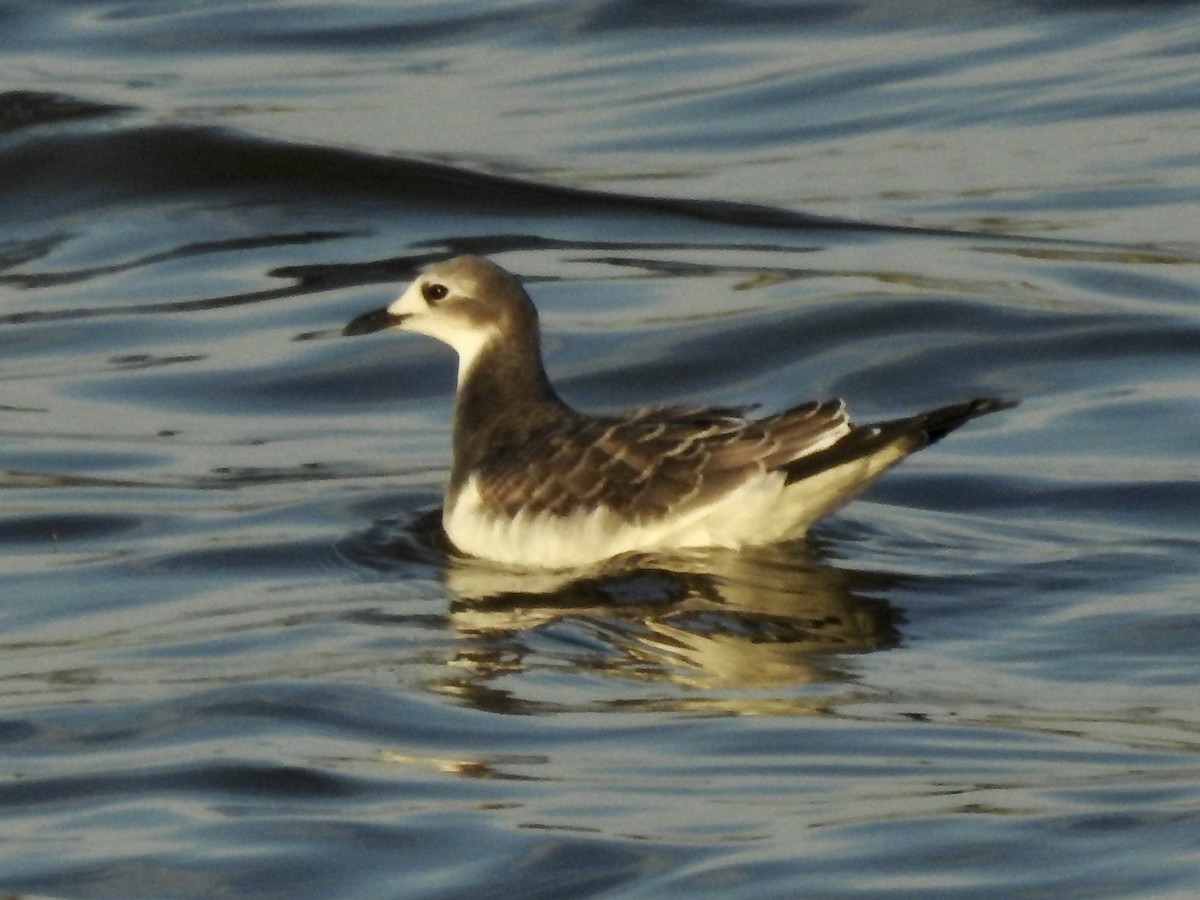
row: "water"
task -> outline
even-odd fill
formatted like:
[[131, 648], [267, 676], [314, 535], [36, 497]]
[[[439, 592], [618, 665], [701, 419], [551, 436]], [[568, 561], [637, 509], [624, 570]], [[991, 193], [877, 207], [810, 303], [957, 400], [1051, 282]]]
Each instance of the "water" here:
[[[1200, 18], [1192, 4], [750, 3], [96, 3], [0, 4], [0, 709], [0, 889], [25, 897], [134, 898], [1192, 897], [1200, 877], [1200, 615], [1196, 590], [1200, 541], [1200, 242], [1197, 238]], [[782, 405], [842, 394], [860, 419], [897, 415], [983, 393], [1023, 398], [1020, 408], [978, 421], [906, 463], [796, 546], [651, 560], [582, 580], [505, 576], [447, 551], [434, 524], [447, 464], [453, 361], [447, 349], [415, 336], [340, 337], [345, 321], [390, 299], [422, 263], [461, 251], [485, 253], [524, 276], [542, 309], [550, 372], [569, 400], [590, 409], [696, 401]]]

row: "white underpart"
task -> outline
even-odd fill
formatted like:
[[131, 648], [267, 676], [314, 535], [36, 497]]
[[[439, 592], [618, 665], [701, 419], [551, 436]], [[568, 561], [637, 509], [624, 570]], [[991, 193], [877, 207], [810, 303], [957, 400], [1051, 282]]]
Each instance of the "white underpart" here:
[[388, 306], [388, 312], [394, 315], [403, 315], [407, 317], [401, 326], [402, 330], [424, 334], [447, 344], [457, 352], [459, 360], [457, 385], [462, 386], [468, 373], [484, 347], [497, 337], [497, 332], [490, 328], [481, 328], [465, 319], [442, 311], [426, 302], [421, 293], [425, 278], [417, 278], [400, 297]]
[[591, 564], [624, 553], [704, 547], [738, 547], [772, 543], [801, 537], [814, 522], [853, 498], [880, 474], [909, 453], [901, 445], [885, 446], [871, 456], [848, 462], [787, 486], [781, 473], [775, 472], [756, 476], [709, 504], [666, 519], [628, 523], [606, 508], [563, 516], [522, 512], [512, 519], [494, 515], [484, 508], [474, 475], [443, 514], [443, 525], [451, 541], [463, 552], [503, 563], [533, 567], [564, 568]]

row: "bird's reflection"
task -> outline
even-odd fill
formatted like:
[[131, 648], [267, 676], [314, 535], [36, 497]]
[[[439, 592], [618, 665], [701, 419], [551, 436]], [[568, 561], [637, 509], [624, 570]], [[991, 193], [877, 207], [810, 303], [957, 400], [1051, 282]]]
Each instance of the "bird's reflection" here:
[[878, 596], [890, 586], [886, 576], [834, 567], [805, 543], [735, 551], [718, 550], [621, 558], [589, 572], [537, 572], [508, 570], [451, 553], [445, 581], [453, 595], [449, 619], [464, 643], [455, 661], [457, 692], [477, 696], [494, 679], [527, 669], [538, 654], [536, 635], [548, 629], [565, 629], [564, 639], [582, 643], [580, 655], [592, 668], [623, 677], [703, 688], [761, 688], [851, 680], [850, 656], [897, 645], [902, 614]]

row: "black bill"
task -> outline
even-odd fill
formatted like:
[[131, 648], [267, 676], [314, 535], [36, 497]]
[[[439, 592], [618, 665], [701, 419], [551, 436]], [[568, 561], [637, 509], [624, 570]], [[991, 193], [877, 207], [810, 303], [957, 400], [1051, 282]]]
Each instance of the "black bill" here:
[[343, 329], [342, 334], [346, 336], [357, 336], [369, 334], [388, 328], [396, 326], [403, 322], [406, 316], [390, 313], [387, 308], [381, 308], [360, 315], [349, 322]]

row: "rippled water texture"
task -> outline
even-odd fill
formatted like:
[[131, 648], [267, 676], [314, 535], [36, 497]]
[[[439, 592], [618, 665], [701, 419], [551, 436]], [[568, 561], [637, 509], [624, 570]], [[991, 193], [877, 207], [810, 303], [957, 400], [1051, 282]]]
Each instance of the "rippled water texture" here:
[[[0, 2], [0, 892], [23, 897], [130, 898], [1186, 898], [1200, 885], [1200, 460], [1200, 15], [1190, 3], [961, 2], [213, 3]], [[525, 278], [543, 313], [548, 368], [568, 400], [594, 411], [654, 403], [762, 403], [766, 410], [837, 394], [865, 421], [984, 394], [1022, 398], [1020, 408], [979, 420], [900, 467], [796, 546], [628, 560], [600, 571], [553, 576], [500, 572], [452, 552], [437, 526], [454, 380], [450, 351], [415, 335], [340, 336], [351, 317], [390, 300], [423, 263], [463, 251], [487, 254]]]

